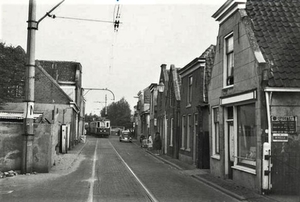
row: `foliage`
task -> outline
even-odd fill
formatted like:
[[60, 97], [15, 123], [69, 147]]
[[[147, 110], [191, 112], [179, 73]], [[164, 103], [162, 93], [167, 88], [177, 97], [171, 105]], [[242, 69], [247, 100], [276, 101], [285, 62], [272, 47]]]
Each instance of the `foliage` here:
[[122, 98], [122, 99], [107, 106], [107, 114], [105, 117], [105, 109], [104, 107], [101, 111], [101, 116], [104, 117], [108, 118], [111, 122], [111, 125], [114, 126], [125, 126], [125, 128], [130, 128], [132, 127], [131, 118], [131, 112], [130, 107], [128, 103], [125, 99], [126, 98]]
[[6, 46], [5, 43], [0, 43], [0, 106], [7, 102], [15, 100], [17, 98], [24, 99], [25, 73], [26, 69], [25, 67], [26, 61], [26, 55], [24, 49], [19, 46], [15, 47], [11, 46]]
[[98, 119], [96, 118], [100, 117], [95, 114], [90, 113], [89, 115], [85, 114], [85, 122], [88, 123], [92, 122], [93, 121]]

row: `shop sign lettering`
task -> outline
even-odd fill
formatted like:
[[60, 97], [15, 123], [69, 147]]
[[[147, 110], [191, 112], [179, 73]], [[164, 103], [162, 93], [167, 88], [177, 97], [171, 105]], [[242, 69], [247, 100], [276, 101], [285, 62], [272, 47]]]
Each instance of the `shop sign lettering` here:
[[289, 134], [291, 134], [296, 133], [297, 127], [297, 116], [271, 116], [272, 129], [272, 133]]

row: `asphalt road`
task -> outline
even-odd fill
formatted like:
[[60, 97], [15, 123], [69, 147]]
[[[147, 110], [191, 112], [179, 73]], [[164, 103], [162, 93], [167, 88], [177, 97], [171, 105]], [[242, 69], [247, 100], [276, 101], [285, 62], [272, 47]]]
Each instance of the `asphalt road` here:
[[[102, 138], [88, 137], [84, 146], [76, 157], [75, 161], [70, 165], [69, 172], [59, 170], [55, 173], [39, 175], [43, 178], [36, 181], [29, 177], [23, 176], [18, 181], [18, 176], [12, 181], [0, 179], [0, 183], [10, 183], [10, 189], [0, 191], [0, 201], [4, 202], [8, 201], [25, 202], [45, 201], [50, 202], [54, 201], [75, 202], [79, 201], [88, 202], [128, 202], [143, 202], [147, 201], [174, 202], [180, 201], [185, 202], [201, 201], [218, 202], [228, 201], [233, 202], [237, 200], [196, 180], [181, 170], [179, 170], [155, 158], [137, 145], [135, 142], [131, 143], [119, 142], [117, 136], [112, 136], [109, 138]], [[0, 186], [1, 189], [6, 186]], [[78, 164], [76, 166], [76, 159]]]

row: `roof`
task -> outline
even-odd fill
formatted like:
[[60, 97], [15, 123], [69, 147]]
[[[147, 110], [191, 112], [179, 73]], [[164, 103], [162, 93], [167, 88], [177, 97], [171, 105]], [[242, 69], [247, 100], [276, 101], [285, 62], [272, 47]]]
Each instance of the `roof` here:
[[37, 60], [46, 72], [53, 78], [58, 82], [74, 82], [78, 79], [76, 74], [76, 70], [82, 71], [81, 70], [82, 68], [80, 63], [79, 62], [67, 61], [51, 61], [41, 60]]
[[174, 91], [175, 97], [177, 101], [180, 101], [181, 99], [180, 92], [181, 80], [179, 75], [178, 72], [180, 69], [181, 68], [176, 68], [173, 64], [172, 66], [171, 64], [170, 71], [172, 74], [172, 79]]
[[269, 76], [267, 85], [271, 87], [300, 87], [300, 0], [248, 0], [246, 6], [247, 15], [250, 17], [253, 24], [253, 31], [265, 59], [268, 63], [270, 67]]
[[214, 62], [216, 47], [215, 45], [211, 45], [201, 54], [200, 58], [205, 58], [205, 80], [204, 87], [205, 93], [204, 91], [205, 96], [204, 101], [208, 96], [208, 86], [210, 82], [211, 78], [211, 74], [213, 66], [214, 66]]

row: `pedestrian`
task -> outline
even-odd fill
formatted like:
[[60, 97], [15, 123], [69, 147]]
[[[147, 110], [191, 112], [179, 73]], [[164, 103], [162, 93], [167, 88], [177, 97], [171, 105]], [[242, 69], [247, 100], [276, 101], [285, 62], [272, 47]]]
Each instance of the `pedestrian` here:
[[140, 142], [142, 148], [143, 146], [143, 142], [145, 138], [146, 137], [142, 134], [140, 137]]
[[154, 139], [153, 147], [155, 155], [160, 155], [161, 153], [162, 143], [160, 135], [159, 131], [158, 133], [157, 131]]
[[152, 150], [153, 146], [153, 141], [151, 136], [149, 133], [148, 138], [148, 149], [151, 150]]

